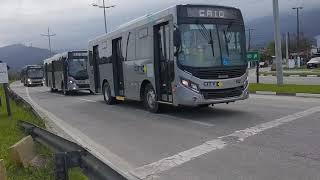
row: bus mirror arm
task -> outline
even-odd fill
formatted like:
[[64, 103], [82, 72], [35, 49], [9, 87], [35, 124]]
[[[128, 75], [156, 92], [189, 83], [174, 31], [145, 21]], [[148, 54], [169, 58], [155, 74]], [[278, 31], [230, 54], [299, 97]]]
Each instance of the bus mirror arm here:
[[173, 36], [174, 45], [176, 48], [176, 53], [175, 51], [174, 55], [177, 56], [181, 48], [181, 33], [179, 29], [177, 27], [174, 31], [174, 38]]

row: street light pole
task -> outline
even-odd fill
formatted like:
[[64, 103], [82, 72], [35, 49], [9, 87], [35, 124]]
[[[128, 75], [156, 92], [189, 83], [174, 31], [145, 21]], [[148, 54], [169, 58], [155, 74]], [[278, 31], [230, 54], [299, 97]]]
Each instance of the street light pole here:
[[48, 26], [48, 30], [47, 34], [41, 34], [41, 36], [44, 36], [48, 38], [49, 47], [50, 55], [51, 56], [52, 56], [51, 41], [51, 37], [56, 36], [56, 34], [50, 34], [50, 30]]
[[93, 2], [92, 6], [100, 8], [103, 8], [104, 12], [104, 18], [105, 32], [105, 33], [109, 32], [107, 30], [107, 24], [106, 9], [107, 9], [115, 7], [115, 5], [107, 6], [105, 6], [105, 0], [103, 0], [103, 5], [102, 6], [94, 3]]
[[274, 34], [275, 42], [275, 46], [276, 64], [277, 84], [280, 85], [284, 84], [283, 83], [283, 74], [282, 59], [281, 40], [280, 28], [279, 15], [279, 7], [278, 0], [273, 0], [273, 6], [274, 24], [274, 28], [275, 36]]
[[297, 20], [297, 54], [299, 58], [300, 52], [300, 43], [299, 45], [300, 41], [299, 43], [300, 39], [300, 23], [299, 10], [304, 8], [302, 7], [295, 7], [291, 9], [296, 10], [297, 18], [296, 16]]
[[[105, 29], [106, 35], [108, 31], [107, 30], [107, 25], [106, 12], [106, 8], [103, 8], [104, 12], [104, 19]], [[105, 0], [103, 0], [103, 7], [105, 7]]]

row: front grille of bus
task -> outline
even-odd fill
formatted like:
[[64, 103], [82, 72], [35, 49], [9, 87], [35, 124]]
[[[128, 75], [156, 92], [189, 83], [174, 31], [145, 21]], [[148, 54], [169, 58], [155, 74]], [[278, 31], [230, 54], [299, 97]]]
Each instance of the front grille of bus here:
[[240, 77], [246, 73], [246, 68], [234, 68], [232, 69], [204, 69], [194, 70], [192, 74], [196, 77], [200, 79], [222, 79], [235, 78]]
[[201, 90], [201, 92], [203, 95], [205, 99], [211, 99], [226, 98], [230, 98], [240, 96], [242, 95], [244, 89], [243, 86], [239, 87], [226, 89], [217, 89]]

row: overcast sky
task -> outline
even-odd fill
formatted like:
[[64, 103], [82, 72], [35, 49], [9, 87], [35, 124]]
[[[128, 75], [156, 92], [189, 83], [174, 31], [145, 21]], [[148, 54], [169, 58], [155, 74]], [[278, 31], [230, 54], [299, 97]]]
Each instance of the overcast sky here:
[[[43, 48], [47, 48], [47, 40], [39, 35], [46, 32], [49, 25], [53, 33], [57, 34], [53, 39], [52, 43], [55, 50], [68, 49], [75, 49], [86, 48], [88, 40], [100, 35], [104, 32], [103, 15], [102, 9], [96, 8], [89, 5], [95, 3], [101, 4], [102, 0], [0, 0], [0, 46], [3, 46], [18, 43], [22, 43], [29, 46], [30, 45]], [[108, 10], [108, 26], [110, 30], [116, 28], [117, 26], [130, 20], [151, 12], [157, 11], [171, 5], [185, 3], [200, 3], [224, 5], [237, 7], [241, 9], [244, 15], [246, 21], [248, 21], [263, 16], [272, 15], [272, 0], [106, 0], [108, 5], [116, 5], [115, 8]], [[279, 0], [281, 13], [295, 13], [290, 9], [294, 6], [302, 6], [309, 8], [320, 6], [320, 0]]]

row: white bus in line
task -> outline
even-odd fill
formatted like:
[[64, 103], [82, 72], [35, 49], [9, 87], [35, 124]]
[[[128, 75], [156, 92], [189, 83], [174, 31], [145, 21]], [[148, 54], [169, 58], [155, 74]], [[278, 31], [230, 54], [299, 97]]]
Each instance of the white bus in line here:
[[88, 49], [89, 57], [88, 70], [91, 90], [95, 92], [103, 92], [105, 103], [110, 104], [127, 99], [143, 101], [146, 108], [152, 112], [157, 112], [160, 104], [170, 104], [176, 106], [207, 106], [211, 104], [235, 102], [249, 98], [248, 87], [248, 77], [246, 55], [246, 44], [245, 29], [242, 15], [239, 9], [229, 7], [209, 5], [177, 5], [156, 13], [148, 15], [123, 25], [114, 31], [90, 41]]
[[87, 71], [87, 57], [88, 59], [87, 51], [72, 51], [63, 53], [54, 56], [45, 60], [44, 61], [44, 71], [45, 83], [47, 87], [50, 87], [52, 92], [60, 90], [66, 95], [67, 95], [71, 92], [82, 90], [89, 90], [90, 92], [89, 79]]

